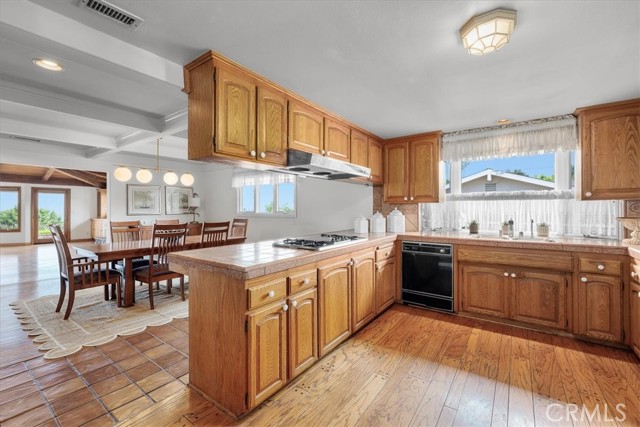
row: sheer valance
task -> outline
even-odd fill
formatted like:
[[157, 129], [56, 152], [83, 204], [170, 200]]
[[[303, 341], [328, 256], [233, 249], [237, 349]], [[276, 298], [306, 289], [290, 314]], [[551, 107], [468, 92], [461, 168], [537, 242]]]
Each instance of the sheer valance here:
[[272, 185], [284, 183], [295, 183], [296, 176], [291, 174], [287, 174], [268, 171], [261, 171], [241, 169], [236, 169], [233, 174], [232, 181], [232, 188], [239, 188], [245, 186]]
[[443, 134], [442, 153], [442, 160], [449, 161], [478, 160], [505, 157], [521, 156], [549, 152], [575, 150], [578, 145], [576, 118], [572, 114], [548, 118], [514, 123], [506, 125], [475, 129]]

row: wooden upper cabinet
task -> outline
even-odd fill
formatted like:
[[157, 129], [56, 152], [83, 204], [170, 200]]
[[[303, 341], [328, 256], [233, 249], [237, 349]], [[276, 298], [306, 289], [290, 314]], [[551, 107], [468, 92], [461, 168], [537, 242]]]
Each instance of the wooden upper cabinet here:
[[283, 92], [264, 86], [258, 86], [257, 91], [257, 117], [258, 127], [257, 142], [255, 154], [258, 161], [281, 165], [285, 165], [287, 161], [287, 100]]
[[402, 203], [407, 201], [409, 188], [408, 180], [409, 162], [409, 148], [406, 142], [398, 142], [396, 143], [385, 144], [384, 149], [384, 187], [383, 191], [384, 197], [384, 201], [390, 203]]
[[255, 104], [256, 94], [256, 86], [251, 79], [235, 72], [231, 72], [219, 67], [217, 71], [217, 89], [216, 94], [218, 101], [218, 112], [217, 127], [218, 131], [215, 140], [216, 152], [233, 156], [251, 159], [255, 157], [255, 144], [256, 108]]
[[577, 109], [575, 113], [578, 118], [582, 164], [581, 169], [581, 186], [580, 195], [583, 200], [630, 199], [640, 199], [640, 99], [631, 100]]
[[368, 154], [368, 135], [354, 129], [351, 132], [350, 160], [351, 163], [366, 167], [369, 167]]
[[[370, 180], [375, 184], [383, 184], [383, 153], [382, 144], [379, 140], [369, 137], [368, 140], [368, 166], [371, 170], [371, 175]], [[353, 143], [353, 137], [352, 139], [352, 145]]]
[[439, 202], [439, 171], [440, 149], [440, 136], [436, 134], [427, 137], [411, 141], [410, 143], [409, 186], [409, 199], [413, 202]]
[[405, 203], [438, 202], [440, 197], [439, 192], [439, 176], [440, 144], [441, 132], [434, 132], [426, 134], [416, 135], [411, 137], [395, 139], [384, 144], [384, 201], [388, 203]]
[[350, 127], [344, 123], [333, 119], [325, 118], [324, 121], [324, 147], [323, 152], [326, 156], [347, 162], [350, 162], [350, 153], [351, 131]]
[[289, 125], [288, 129], [289, 135], [289, 148], [298, 149], [302, 151], [318, 154], [322, 154], [324, 143], [324, 117], [320, 111], [310, 106], [297, 101], [290, 101], [289, 106]]

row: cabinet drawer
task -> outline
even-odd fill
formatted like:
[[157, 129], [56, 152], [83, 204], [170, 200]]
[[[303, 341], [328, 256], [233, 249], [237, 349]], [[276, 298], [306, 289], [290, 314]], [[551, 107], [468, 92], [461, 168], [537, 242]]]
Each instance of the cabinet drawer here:
[[596, 258], [580, 257], [578, 264], [580, 272], [591, 273], [598, 273], [618, 275], [622, 275], [622, 261], [614, 260], [604, 260]]
[[393, 244], [387, 246], [381, 247], [377, 250], [376, 251], [376, 262], [380, 262], [390, 258], [394, 257], [395, 253], [395, 249]]
[[286, 278], [281, 278], [267, 283], [250, 288], [247, 290], [248, 296], [248, 310], [250, 310], [286, 297]]
[[317, 270], [315, 269], [304, 271], [290, 275], [288, 279], [288, 287], [290, 295], [301, 291], [307, 289], [313, 288], [317, 286]]
[[457, 258], [458, 262], [466, 262], [486, 264], [511, 266], [513, 268], [524, 267], [537, 268], [549, 270], [572, 271], [573, 267], [573, 257], [571, 253], [558, 251], [548, 251], [521, 249], [496, 249], [484, 247], [470, 247], [458, 246], [457, 253]]

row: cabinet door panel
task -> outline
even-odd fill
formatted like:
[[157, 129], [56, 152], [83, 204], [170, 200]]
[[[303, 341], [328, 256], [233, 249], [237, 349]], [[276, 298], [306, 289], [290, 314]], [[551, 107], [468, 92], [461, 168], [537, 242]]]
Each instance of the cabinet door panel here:
[[519, 272], [512, 282], [512, 294], [511, 319], [561, 329], [566, 329], [566, 314], [567, 308], [566, 303], [567, 275], [559, 273]]
[[251, 151], [255, 150], [255, 132], [256, 114], [255, 101], [256, 87], [251, 81], [222, 69], [218, 69], [217, 82], [218, 121], [216, 141], [216, 152], [237, 157], [252, 158]]
[[438, 182], [439, 150], [439, 139], [435, 137], [431, 137], [426, 139], [416, 140], [411, 142], [410, 157], [410, 179], [409, 183], [410, 187], [409, 193], [411, 201], [415, 203], [422, 202], [437, 202], [439, 198], [438, 196], [439, 186]]
[[375, 183], [383, 183], [383, 154], [382, 145], [380, 141], [370, 138], [368, 140], [368, 166], [371, 170], [371, 181]]
[[[577, 282], [578, 292], [577, 310], [578, 318], [576, 333], [593, 338], [617, 342], [622, 342], [622, 287], [621, 278], [610, 276], [602, 276], [586, 274], [580, 274]], [[584, 277], [586, 282], [581, 281]]]
[[289, 105], [289, 125], [288, 129], [289, 135], [289, 148], [293, 148], [312, 153], [320, 154], [323, 147], [323, 115], [318, 111], [309, 106], [304, 105], [298, 102], [291, 101]]
[[351, 132], [350, 127], [343, 123], [327, 118], [324, 121], [325, 126], [324, 131], [324, 148], [326, 156], [349, 162], [350, 160], [350, 148]]
[[360, 329], [375, 317], [376, 313], [375, 274], [375, 253], [373, 251], [365, 255], [358, 256], [353, 258], [354, 264], [352, 267], [352, 299], [353, 303], [352, 310], [352, 315], [353, 319], [352, 326], [352, 331], [354, 332]]
[[284, 300], [282, 304], [278, 304], [248, 315], [249, 328], [248, 333], [249, 355], [249, 408], [255, 407], [282, 387], [286, 383], [287, 327], [287, 318], [286, 313], [283, 309]]
[[640, 284], [632, 284], [630, 297], [631, 299], [630, 303], [631, 339], [630, 341], [632, 350], [640, 357]]
[[388, 258], [386, 261], [378, 262], [376, 270], [376, 299], [377, 313], [381, 312], [394, 303], [396, 291], [396, 269], [395, 258]]
[[509, 317], [508, 302], [508, 281], [504, 274], [505, 270], [496, 268], [470, 265], [463, 265], [460, 270], [461, 274], [461, 310], [466, 311], [473, 312], [492, 316], [505, 318]]
[[318, 358], [317, 333], [317, 293], [315, 288], [290, 297], [289, 302], [289, 379], [292, 379], [313, 365]]
[[409, 189], [407, 180], [409, 168], [408, 159], [408, 146], [406, 142], [389, 144], [384, 146], [384, 201], [390, 203], [404, 203], [408, 201], [408, 195]]
[[350, 160], [351, 163], [366, 167], [368, 167], [368, 136], [356, 130], [352, 130], [351, 133]]
[[258, 124], [257, 153], [257, 159], [262, 162], [266, 162], [281, 165], [286, 165], [287, 135], [287, 101], [283, 93], [262, 87], [258, 87], [258, 108], [257, 112]]
[[350, 336], [351, 332], [350, 306], [351, 302], [350, 295], [351, 273], [348, 260], [336, 264], [323, 267], [318, 269], [319, 315], [319, 355], [322, 357]]

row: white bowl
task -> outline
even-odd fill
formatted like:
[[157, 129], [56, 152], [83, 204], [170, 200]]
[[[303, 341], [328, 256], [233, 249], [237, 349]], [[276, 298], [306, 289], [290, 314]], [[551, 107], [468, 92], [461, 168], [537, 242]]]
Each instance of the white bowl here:
[[623, 243], [634, 245], [640, 245], [640, 217], [619, 217], [617, 218], [624, 227], [631, 231], [631, 238], [623, 239]]

